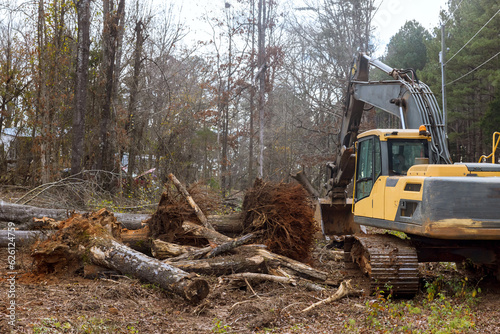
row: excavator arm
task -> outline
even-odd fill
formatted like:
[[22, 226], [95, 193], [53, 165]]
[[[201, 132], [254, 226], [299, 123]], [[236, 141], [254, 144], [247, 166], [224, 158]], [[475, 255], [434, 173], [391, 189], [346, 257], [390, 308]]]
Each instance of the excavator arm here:
[[[330, 177], [327, 187], [329, 197], [333, 199], [346, 197], [346, 190], [353, 177], [355, 160], [354, 147], [358, 134], [363, 112], [368, 109], [365, 105], [370, 105], [400, 118], [402, 129], [417, 129], [424, 124], [431, 135], [432, 164], [444, 163], [449, 164], [451, 160], [447, 144], [447, 137], [442, 115], [434, 95], [427, 85], [419, 81], [413, 69], [401, 70], [393, 69], [377, 59], [373, 59], [365, 54], [360, 53], [353, 62], [351, 73], [344, 100], [342, 124], [339, 134], [339, 145], [335, 163], [329, 163]], [[370, 65], [376, 67], [391, 76], [393, 80], [379, 81], [369, 81], [369, 69]]]

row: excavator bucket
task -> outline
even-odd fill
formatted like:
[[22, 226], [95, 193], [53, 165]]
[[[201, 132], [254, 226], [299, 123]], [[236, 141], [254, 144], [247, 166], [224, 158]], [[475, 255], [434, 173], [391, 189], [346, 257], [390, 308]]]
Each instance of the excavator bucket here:
[[354, 223], [352, 209], [352, 204], [345, 201], [332, 202], [332, 200], [328, 198], [321, 198], [319, 201], [319, 205], [321, 217], [321, 227], [323, 234], [327, 236], [340, 235], [351, 235], [360, 232], [360, 227], [358, 224]]

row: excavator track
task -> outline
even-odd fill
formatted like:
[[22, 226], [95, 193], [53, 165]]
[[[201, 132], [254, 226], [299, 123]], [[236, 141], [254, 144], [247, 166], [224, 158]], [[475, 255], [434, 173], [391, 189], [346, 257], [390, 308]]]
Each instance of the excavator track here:
[[370, 277], [370, 288], [372, 292], [379, 290], [397, 295], [415, 295], [418, 291], [419, 286], [418, 269], [418, 262], [416, 249], [407, 241], [392, 235], [382, 234], [369, 234], [365, 235], [357, 235], [351, 238], [347, 241], [344, 249], [345, 253], [345, 260], [354, 262], [358, 264], [362, 271]]

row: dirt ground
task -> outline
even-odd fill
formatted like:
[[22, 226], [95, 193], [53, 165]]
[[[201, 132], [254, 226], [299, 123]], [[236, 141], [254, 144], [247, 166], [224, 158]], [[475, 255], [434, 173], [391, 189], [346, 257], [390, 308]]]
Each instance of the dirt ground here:
[[[425, 290], [424, 280], [431, 282], [440, 276], [448, 280], [463, 281], [464, 276], [457, 271], [441, 266], [422, 268], [422, 292], [411, 300], [396, 300], [386, 304], [372, 295], [344, 298], [336, 302], [319, 307], [308, 313], [300, 312], [304, 308], [331, 295], [335, 290], [335, 286], [324, 292], [312, 292], [301, 286], [291, 286], [267, 282], [235, 285], [224, 278], [207, 277], [212, 291], [200, 305], [190, 305], [180, 298], [148, 284], [123, 276], [92, 280], [78, 276], [64, 277], [34, 275], [32, 260], [27, 250], [17, 249], [16, 257], [15, 302], [15, 327], [10, 322], [8, 291], [12, 291], [9, 271], [7, 248], [0, 248], [0, 333], [342, 333], [359, 332], [363, 333], [390, 332], [424, 333], [431, 332], [454, 333], [498, 333], [500, 329], [500, 289], [497, 283], [488, 278], [484, 279], [476, 287], [482, 290], [472, 302], [450, 297], [442, 300], [451, 301], [448, 313], [437, 313], [441, 316], [472, 319], [474, 325], [468, 329], [453, 325], [441, 325], [428, 321], [437, 311], [431, 304], [425, 304], [429, 292]], [[349, 277], [355, 286], [366, 289], [368, 280], [356, 269], [346, 269], [343, 261], [336, 261], [324, 246], [325, 242], [317, 242], [314, 254], [314, 267], [330, 272], [330, 280], [340, 282]], [[410, 307], [413, 314], [395, 313], [395, 309]], [[401, 322], [413, 323], [409, 331]], [[468, 303], [465, 309], [461, 308], [462, 303]], [[380, 323], [374, 325], [374, 319]]]

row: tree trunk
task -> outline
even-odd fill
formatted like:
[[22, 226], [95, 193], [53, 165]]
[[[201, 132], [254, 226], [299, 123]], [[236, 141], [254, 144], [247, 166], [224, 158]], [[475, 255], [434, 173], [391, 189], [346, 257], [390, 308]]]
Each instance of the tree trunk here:
[[[152, 241], [151, 252], [154, 257], [160, 260], [163, 260], [169, 258], [177, 257], [184, 254], [188, 253], [197, 252], [201, 250], [199, 247], [188, 246], [165, 242], [157, 239]], [[207, 247], [201, 249], [207, 249], [203, 252], [208, 252], [211, 248]]]
[[[52, 218], [56, 220], [65, 220], [73, 213], [69, 210], [61, 209], [50, 209], [31, 206], [26, 205], [22, 205], [6, 202], [0, 200], [0, 221], [5, 221], [14, 222], [21, 225], [15, 226], [20, 229], [29, 229], [35, 225], [33, 222], [33, 218], [40, 218], [45, 217]], [[117, 219], [125, 228], [132, 229], [138, 229], [143, 228], [147, 225], [142, 223], [142, 222], [150, 218], [152, 215], [144, 214], [113, 213]], [[85, 212], [80, 212], [74, 211], [78, 213], [83, 213]]]
[[6, 230], [0, 230], [0, 247], [9, 247], [9, 244], [13, 243], [16, 248], [20, 246], [25, 246], [33, 244], [36, 240], [45, 240], [49, 235], [53, 233], [53, 231], [21, 231], [17, 230], [13, 232], [10, 232]]
[[[119, 24], [123, 16], [125, 4], [125, 0], [119, 0], [116, 11], [113, 7], [113, 0], [103, 0], [104, 25], [103, 30], [103, 61], [105, 78], [103, 104], [102, 105], [102, 113], [100, 125], [100, 134], [102, 146], [99, 158], [99, 169], [107, 171], [112, 171], [114, 162], [114, 138], [115, 126], [111, 103], [113, 95], [114, 80], [116, 79], [114, 76], [115, 64]], [[106, 188], [111, 187], [111, 183], [106, 181]]]
[[259, 0], [258, 7], [258, 72], [257, 76], [259, 80], [259, 95], [258, 100], [259, 122], [259, 170], [258, 177], [263, 179], [264, 152], [265, 110], [265, 101], [266, 79], [266, 60], [265, 39], [266, 27], [267, 23], [266, 16], [266, 0]]
[[244, 228], [243, 222], [240, 213], [225, 215], [211, 215], [207, 216], [209, 223], [214, 227], [216, 231], [226, 234], [239, 234], [243, 232]]
[[[249, 140], [248, 171], [248, 175], [247, 188], [251, 188], [254, 181], [254, 168], [253, 163], [255, 158], [254, 153], [254, 124], [255, 102], [255, 87], [254, 76], [256, 64], [255, 63], [255, 24], [252, 24], [252, 43], [250, 61], [251, 70], [250, 75], [250, 83], [249, 110], [250, 114], [249, 121]], [[251, 7], [252, 17], [252, 21], [255, 21], [255, 0], [252, 0]]]
[[135, 122], [143, 122], [138, 116], [137, 97], [139, 90], [139, 76], [141, 71], [143, 42], [144, 42], [143, 33], [143, 23], [140, 18], [136, 23], [135, 29], [136, 37], [134, 53], [134, 62], [132, 82], [130, 90], [129, 115], [128, 131], [130, 143], [129, 146], [128, 177], [129, 183], [129, 191], [133, 189], [132, 177], [137, 165], [135, 164], [137, 148], [139, 139], [138, 136], [138, 126]]
[[179, 268], [149, 257], [139, 252], [133, 250], [111, 239], [101, 238], [95, 237], [89, 251], [89, 258], [94, 264], [116, 270], [126, 275], [131, 275], [139, 279], [158, 285], [162, 288], [178, 295], [193, 303], [197, 303], [204, 299], [209, 293], [209, 287], [207, 281], [200, 279], [191, 279], [191, 275]]
[[[26, 230], [30, 229], [35, 225], [32, 218], [40, 218], [45, 217], [52, 218], [56, 220], [63, 220], [68, 218], [71, 213], [71, 210], [59, 209], [54, 209], [42, 208], [33, 206], [16, 204], [2, 201], [0, 199], [0, 221], [10, 221], [19, 224], [16, 228]], [[223, 233], [240, 234], [243, 230], [243, 224], [239, 213], [225, 216], [211, 215], [207, 217], [211, 225], [214, 226], [216, 231]], [[152, 216], [148, 214], [114, 213], [114, 215], [124, 228], [131, 230], [142, 229], [147, 225], [146, 221]], [[229, 240], [229, 237], [223, 236], [224, 240]], [[74, 211], [78, 213], [85, 213], [78, 211]]]
[[[45, 66], [48, 64], [47, 57], [46, 38], [46, 25], [45, 20], [46, 14], [44, 8], [44, 0], [39, 1], [37, 26], [38, 58], [38, 73], [36, 109], [36, 118], [41, 118], [37, 121], [41, 122], [41, 126], [40, 130], [42, 138], [47, 135], [49, 124], [48, 109], [47, 78]], [[33, 146], [33, 152], [40, 152], [41, 176], [41, 183], [49, 183], [49, 170], [48, 161], [49, 155], [48, 153], [49, 149], [47, 143], [43, 140], [39, 143], [40, 147], [36, 147], [38, 141], [32, 140]], [[33, 175], [37, 175], [36, 170], [36, 166], [32, 165], [33, 171], [32, 170]], [[37, 130], [34, 126], [32, 132], [34, 138]]]
[[172, 262], [166, 260], [165, 263], [170, 263], [180, 269], [190, 272], [206, 275], [225, 275], [242, 272], [260, 272], [265, 271], [265, 259], [260, 255], [249, 256], [239, 255], [233, 255], [222, 257], [207, 259], [191, 260]]
[[252, 245], [248, 246], [242, 246], [238, 249], [240, 253], [253, 254], [261, 256], [265, 259], [268, 267], [277, 268], [282, 268], [286, 271], [290, 271], [292, 274], [292, 276], [297, 276], [312, 280], [319, 281], [323, 282], [327, 280], [328, 273], [315, 269], [305, 264], [287, 257], [270, 252], [266, 249], [251, 247]]
[[80, 0], [76, 2], [78, 18], [78, 40], [76, 66], [75, 108], [73, 119], [73, 136], [72, 149], [71, 172], [74, 175], [80, 173], [83, 165], [85, 126], [85, 114], [87, 106], [88, 69], [90, 48], [90, 0]]
[[318, 190], [313, 187], [306, 175], [304, 171], [300, 171], [294, 175], [291, 175], [297, 182], [303, 186], [303, 187], [310, 195], [316, 197], [314, 198], [319, 198], [320, 196]]
[[216, 256], [229, 251], [251, 241], [257, 234], [248, 234], [240, 238], [223, 243], [219, 246], [213, 248], [209, 246], [202, 248], [184, 246], [162, 242], [163, 241], [153, 241], [154, 246], [159, 248], [157, 250], [153, 248], [153, 252], [159, 252], [160, 257], [163, 254], [172, 254], [168, 260], [168, 261], [173, 262], [188, 260], [194, 260], [202, 258], [212, 258]]
[[133, 249], [145, 254], [151, 255], [151, 242], [149, 239], [149, 233], [150, 231], [147, 225], [143, 228], [134, 230], [122, 229], [120, 234], [122, 243]]
[[184, 234], [189, 234], [196, 237], [200, 238], [204, 238], [215, 244], [221, 244], [227, 242], [234, 240], [233, 239], [213, 230], [211, 230], [203, 226], [193, 223], [194, 222], [184, 221], [181, 226], [184, 231]]

